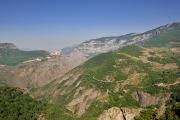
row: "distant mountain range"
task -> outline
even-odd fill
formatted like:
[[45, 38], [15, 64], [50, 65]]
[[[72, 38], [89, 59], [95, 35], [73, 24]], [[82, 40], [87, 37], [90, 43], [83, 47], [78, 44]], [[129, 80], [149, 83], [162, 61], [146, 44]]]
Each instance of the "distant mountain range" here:
[[12, 43], [0, 43], [0, 64], [9, 65], [16, 65], [25, 61], [37, 58], [38, 57], [44, 57], [48, 55], [49, 53], [49, 52], [42, 50], [28, 51], [24, 51], [19, 49]]
[[149, 31], [142, 33], [132, 33], [120, 36], [104, 37], [96, 39], [92, 39], [84, 42], [80, 44], [75, 46], [69, 47], [62, 49], [62, 54], [68, 55], [75, 54], [83, 54], [84, 56], [91, 57], [98, 54], [103, 53], [114, 50], [116, 50], [125, 46], [141, 42], [142, 41], [143, 41], [156, 38], [158, 35], [166, 33], [174, 30], [179, 29], [180, 26], [179, 23], [172, 23], [170, 24], [164, 25]]

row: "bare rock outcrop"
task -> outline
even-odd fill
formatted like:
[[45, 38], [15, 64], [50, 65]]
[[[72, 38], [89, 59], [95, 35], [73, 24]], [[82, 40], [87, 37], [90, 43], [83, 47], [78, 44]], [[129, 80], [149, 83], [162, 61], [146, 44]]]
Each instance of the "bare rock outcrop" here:
[[148, 93], [146, 93], [142, 91], [136, 91], [138, 92], [134, 92], [132, 95], [135, 100], [139, 102], [142, 107], [148, 107], [146, 106], [156, 105], [160, 103], [164, 102], [169, 98], [169, 94], [167, 93], [166, 95], [162, 96], [163, 95], [158, 95], [154, 96]]
[[113, 107], [109, 109], [104, 111], [98, 118], [97, 120], [134, 120], [134, 117], [138, 115], [139, 115], [139, 114], [141, 110], [139, 107], [139, 109], [129, 108], [123, 108]]
[[139, 115], [140, 111], [142, 111], [142, 109], [140, 108], [136, 109], [134, 108], [130, 108], [122, 107], [121, 110], [122, 111], [125, 118], [125, 120], [134, 120], [134, 117]]
[[90, 89], [84, 90], [80, 93], [82, 94], [75, 94], [74, 99], [65, 107], [73, 113], [78, 114], [76, 115], [80, 116], [85, 113], [86, 109], [90, 106], [91, 102], [96, 98], [101, 95], [101, 92], [92, 88]]
[[97, 120], [124, 120], [124, 117], [122, 111], [121, 112], [120, 108], [116, 107], [113, 107], [109, 109], [104, 111], [98, 118]]

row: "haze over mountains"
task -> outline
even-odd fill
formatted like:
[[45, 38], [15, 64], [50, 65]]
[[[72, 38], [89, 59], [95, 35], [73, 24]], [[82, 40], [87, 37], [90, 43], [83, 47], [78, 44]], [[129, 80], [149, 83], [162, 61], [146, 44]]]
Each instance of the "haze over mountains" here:
[[62, 49], [62, 54], [71, 54], [75, 52], [80, 53], [82, 53], [86, 55], [87, 56], [95, 55], [97, 54], [106, 52], [118, 49], [124, 46], [129, 45], [142, 41], [150, 39], [154, 37], [155, 37], [162, 32], [166, 32], [170, 29], [176, 28], [180, 27], [177, 25], [180, 23], [171, 23], [173, 24], [169, 24], [162, 26], [161, 26], [152, 30], [144, 32], [145, 33], [132, 33], [120, 36], [104, 37], [96, 39], [92, 39], [84, 42], [80, 44], [75, 46]]
[[[120, 36], [106, 37], [89, 40], [75, 46], [62, 49], [61, 55], [53, 55], [45, 51], [27, 51], [19, 50], [13, 43], [0, 43], [0, 86], [4, 86], [17, 87], [23, 89], [31, 95], [34, 99], [34, 100], [45, 101], [45, 105], [37, 109], [33, 109], [36, 114], [33, 118], [52, 120], [125, 120], [149, 120], [153, 119], [166, 120], [167, 117], [177, 120], [179, 119], [179, 102], [180, 98], [179, 94], [180, 88], [180, 29], [180, 23], [176, 22], [158, 27], [152, 30], [147, 31], [143, 33], [132, 33]], [[4, 88], [0, 90], [1, 92], [8, 91], [10, 95], [14, 92], [18, 94], [18, 89], [8, 89]], [[6, 118], [6, 109], [4, 108], [0, 117]], [[36, 104], [32, 99], [31, 104], [32, 105]], [[20, 94], [22, 98], [27, 97]], [[9, 112], [14, 115], [14, 113]]]

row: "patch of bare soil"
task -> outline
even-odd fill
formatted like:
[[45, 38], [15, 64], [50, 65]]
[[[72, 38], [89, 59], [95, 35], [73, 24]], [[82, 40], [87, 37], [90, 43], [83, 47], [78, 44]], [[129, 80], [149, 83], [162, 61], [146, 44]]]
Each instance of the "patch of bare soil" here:
[[140, 60], [144, 63], [150, 63], [150, 60], [149, 62], [148, 57], [152, 56], [148, 53], [153, 51], [150, 49], [145, 48], [142, 50], [144, 50], [142, 55], [140, 57], [139, 55], [139, 60]]
[[127, 67], [122, 70], [121, 71], [122, 73], [128, 75], [131, 69], [131, 67]]
[[177, 69], [178, 67], [176, 63], [164, 64], [154, 63], [153, 66], [154, 68], [162, 70], [163, 69], [164, 70], [173, 69]]
[[139, 102], [142, 107], [147, 107], [153, 105], [161, 104], [165, 102], [169, 99], [170, 95], [169, 93], [165, 93], [164, 95], [155, 95], [155, 96], [145, 92], [141, 91], [137, 91], [133, 93], [132, 96], [135, 100]]
[[[167, 50], [168, 49], [162, 48], [153, 48], [153, 50], [151, 49], [144, 48], [143, 54], [140, 56], [139, 55], [139, 60], [140, 60], [145, 63], [151, 63], [155, 69], [166, 69], [164, 70], [173, 69], [177, 69], [178, 67], [176, 63], [164, 64], [166, 65], [155, 62], [153, 62], [148, 60], [148, 57], [152, 57], [153, 55], [150, 54], [150, 52], [154, 52], [157, 54], [155, 55], [161, 58], [162, 57], [162, 53], [163, 55], [165, 51], [166, 54]], [[177, 51], [180, 50], [180, 49], [177, 50], [177, 48], [172, 50]]]
[[156, 84], [155, 85], [159, 87], [170, 88], [168, 87], [176, 85], [180, 83], [180, 79], [179, 77], [176, 81], [176, 82], [168, 84], [164, 83], [160, 83]]
[[140, 73], [134, 72], [133, 74], [129, 75], [127, 80], [123, 81], [121, 85], [123, 86], [128, 85], [137, 85], [141, 82], [142, 78], [147, 74], [144, 73]]
[[121, 108], [115, 107], [113, 107], [107, 110], [103, 110], [105, 111], [99, 116], [97, 120], [134, 120], [134, 117], [139, 115], [139, 114], [142, 109], [140, 108], [136, 109], [132, 108], [124, 108], [126, 107]]
[[172, 48], [170, 49], [173, 53], [178, 54], [180, 54], [180, 48], [179, 47], [177, 48]]

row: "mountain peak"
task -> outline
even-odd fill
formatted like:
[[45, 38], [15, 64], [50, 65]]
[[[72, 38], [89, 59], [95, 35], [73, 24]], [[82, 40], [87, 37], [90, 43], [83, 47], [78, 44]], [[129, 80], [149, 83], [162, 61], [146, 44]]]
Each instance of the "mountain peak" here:
[[17, 49], [16, 45], [12, 43], [0, 43], [0, 48], [11, 49]]

